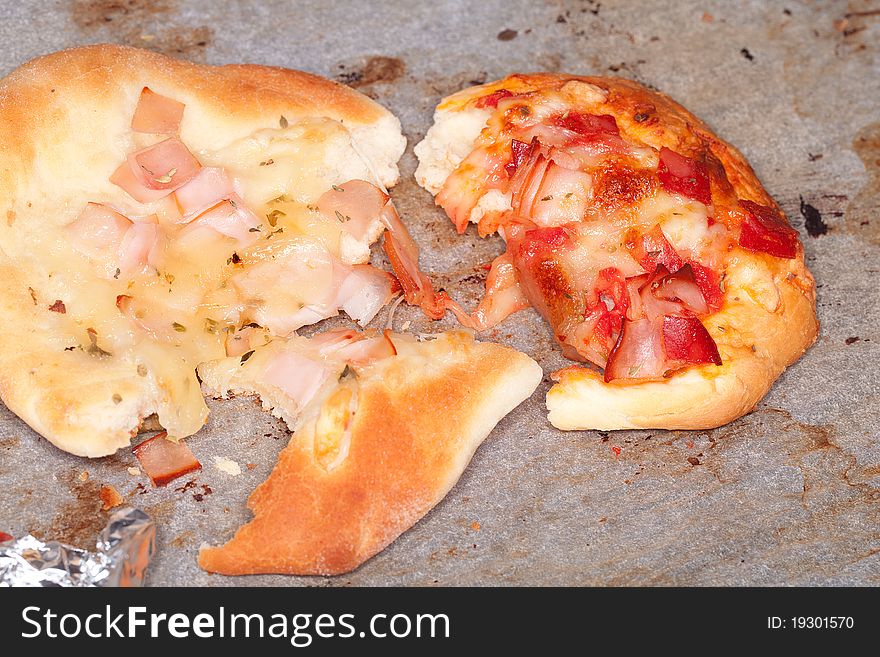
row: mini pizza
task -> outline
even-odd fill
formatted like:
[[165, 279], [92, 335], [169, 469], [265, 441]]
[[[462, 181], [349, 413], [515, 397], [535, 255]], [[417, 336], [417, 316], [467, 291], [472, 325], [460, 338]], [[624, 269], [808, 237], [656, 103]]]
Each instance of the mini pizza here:
[[542, 377], [542, 369], [527, 356], [501, 345], [476, 342], [468, 332], [449, 332], [424, 340], [387, 332], [372, 335], [351, 330], [338, 330], [307, 338], [275, 339], [248, 352], [248, 357], [229, 357], [202, 364], [198, 370], [206, 390], [220, 397], [230, 392], [259, 395], [265, 406], [296, 430], [270, 476], [250, 497], [249, 506], [256, 516], [222, 547], [202, 547], [198, 563], [208, 571], [231, 575], [266, 573], [334, 575], [352, 570], [388, 545], [438, 503], [455, 484], [477, 448], [500, 419], [532, 394]]
[[465, 325], [486, 330], [517, 310], [532, 306], [546, 319], [565, 356], [580, 363], [557, 372], [547, 398], [550, 422], [561, 429], [616, 429], [639, 428], [702, 429], [723, 425], [749, 411], [788, 365], [798, 359], [817, 337], [814, 280], [805, 266], [800, 238], [737, 150], [714, 135], [706, 125], [669, 98], [627, 80], [540, 74], [518, 75], [456, 93], [438, 105], [433, 126], [415, 150], [420, 162], [416, 176], [462, 233], [473, 222], [482, 237], [497, 231], [506, 241], [506, 251], [492, 263], [483, 300], [471, 315], [448, 303]]
[[30, 62], [0, 82], [0, 188], [6, 208], [0, 227], [0, 269], [5, 280], [0, 295], [0, 393], [8, 407], [62, 450], [90, 457], [106, 455], [125, 445], [153, 413], [174, 442], [201, 429], [208, 413], [195, 372], [200, 363], [249, 351], [251, 340], [294, 335], [298, 329], [343, 312], [363, 326], [401, 289], [395, 277], [369, 265], [370, 247], [387, 229], [386, 250], [395, 254], [408, 299], [430, 306], [435, 296], [418, 268], [418, 253], [384, 190], [398, 179], [397, 161], [405, 146], [397, 118], [371, 100], [349, 88], [302, 72], [256, 66], [198, 66], [126, 47], [96, 46], [60, 52]]

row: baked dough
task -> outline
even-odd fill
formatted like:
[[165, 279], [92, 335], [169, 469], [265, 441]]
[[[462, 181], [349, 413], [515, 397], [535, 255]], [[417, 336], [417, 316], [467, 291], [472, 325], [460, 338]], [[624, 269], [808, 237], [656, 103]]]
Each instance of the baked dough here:
[[[720, 281], [715, 307], [699, 317], [717, 349], [721, 365], [706, 361], [647, 379], [606, 380], [596, 367], [573, 365], [553, 375], [558, 382], [546, 395], [550, 422], [559, 429], [705, 429], [722, 425], [751, 410], [786, 367], [796, 361], [816, 339], [815, 286], [796, 235], [741, 154], [669, 97], [627, 80], [550, 74], [517, 75], [461, 91], [443, 100], [436, 109], [433, 126], [415, 150], [420, 162], [415, 178], [434, 195], [461, 232], [469, 222], [477, 223], [482, 236], [498, 230], [508, 238], [516, 200], [508, 189], [505, 162], [513, 162], [511, 134], [537, 135], [540, 141], [555, 137], [541, 126], [568, 126], [577, 133], [607, 131], [600, 138], [612, 153], [643, 178], [635, 182], [613, 175], [602, 196], [598, 188], [602, 167], [616, 157], [593, 147], [586, 157], [595, 157], [588, 181], [566, 179], [568, 208], [561, 203], [537, 220], [535, 206], [525, 219], [559, 231], [589, 223], [603, 236], [586, 247], [585, 268], [600, 251], [617, 251], [615, 265], [625, 270], [637, 264], [620, 246], [618, 230], [661, 224], [668, 241], [681, 253], [705, 253], [713, 222], [723, 222], [729, 238], [711, 260]], [[513, 283], [504, 288], [504, 273], [511, 262], [500, 257], [486, 287], [501, 287], [506, 296], [488, 299], [464, 322], [483, 329], [527, 304]], [[673, 193], [656, 182], [659, 158], [667, 148], [686, 162], [698, 163], [706, 186], [696, 191], [697, 178], [680, 179], [684, 194]], [[743, 247], [742, 224], [756, 221], [746, 209], [767, 212], [785, 244], [756, 249]], [[516, 122], [539, 127], [516, 134]], [[652, 272], [637, 266], [626, 276]], [[562, 273], [570, 278], [578, 276], [578, 266]], [[604, 223], [616, 223], [616, 232], [604, 231]], [[692, 199], [707, 194], [711, 183], [711, 195], [699, 203]], [[567, 211], [574, 224], [562, 226]], [[560, 202], [550, 195], [534, 200]], [[525, 274], [517, 269], [519, 284]], [[523, 143], [517, 147], [530, 156]]]
[[421, 341], [409, 336], [390, 335], [397, 354], [354, 369], [357, 375], [336, 379], [338, 367], [304, 412], [297, 414], [289, 398], [259, 380], [269, 358], [279, 359], [286, 349], [305, 350], [306, 344], [271, 344], [257, 349], [243, 366], [236, 359], [207, 364], [199, 369], [207, 387], [216, 395], [232, 391], [257, 393], [281, 417], [295, 417], [298, 428], [268, 479], [251, 495], [248, 505], [255, 517], [222, 547], [202, 547], [198, 564], [208, 571], [231, 575], [274, 573], [305, 575], [334, 575], [352, 570], [384, 548], [437, 504], [456, 483], [474, 452], [501, 418], [530, 396], [542, 378], [541, 368], [527, 356], [501, 345], [476, 342], [470, 333], [456, 330]]
[[[175, 440], [201, 428], [208, 413], [194, 373], [197, 363], [223, 354], [216, 328], [231, 330], [254, 317], [212, 318], [197, 282], [204, 275], [219, 290], [228, 278], [223, 267], [250, 267], [227, 243], [227, 251], [195, 241], [162, 266], [131, 276], [117, 267], [115, 277], [74, 251], [65, 232], [90, 203], [170, 226], [164, 201], [139, 203], [109, 179], [128, 155], [169, 135], [142, 135], [132, 131], [132, 117], [144, 89], [185, 107], [178, 137], [204, 166], [227, 172], [252, 213], [265, 252], [256, 261], [273, 259], [281, 245], [293, 253], [290, 261], [304, 261], [325, 245], [334, 262], [352, 266], [369, 260], [369, 247], [383, 229], [377, 217], [359, 241], [321, 220], [313, 205], [332, 186], [361, 178], [383, 189], [398, 181], [397, 161], [406, 145], [397, 119], [378, 104], [351, 89], [307, 73], [255, 65], [202, 66], [112, 44], [66, 50], [33, 60], [0, 81], [0, 195], [4, 203], [0, 216], [0, 396], [11, 410], [62, 450], [96, 458], [128, 445], [143, 419], [154, 413]], [[163, 321], [180, 333], [152, 341], [121, 312], [130, 295], [144, 293], [149, 304], [174, 288], [173, 302], [146, 312], [146, 320]], [[278, 276], [262, 275], [250, 287], [281, 295]], [[241, 294], [256, 313], [263, 302], [243, 287]], [[206, 341], [194, 337], [194, 319], [205, 322]], [[174, 175], [174, 169], [156, 173], [159, 182]], [[131, 311], [139, 321], [145, 317], [141, 310]]]

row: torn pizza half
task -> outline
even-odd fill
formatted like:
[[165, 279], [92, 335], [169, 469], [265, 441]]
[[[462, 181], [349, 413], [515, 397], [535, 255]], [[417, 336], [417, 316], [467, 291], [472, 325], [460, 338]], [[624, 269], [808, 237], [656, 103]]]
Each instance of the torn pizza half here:
[[172, 441], [191, 435], [204, 425], [208, 413], [195, 372], [200, 363], [248, 351], [263, 334], [282, 337], [341, 312], [365, 326], [400, 289], [395, 277], [368, 264], [371, 245], [386, 231], [386, 250], [394, 253], [408, 299], [416, 303], [429, 296], [417, 268], [418, 253], [384, 190], [398, 180], [397, 162], [405, 145], [398, 120], [381, 106], [347, 87], [301, 72], [258, 66], [200, 66], [133, 49], [106, 45], [68, 50], [31, 61], [0, 82], [0, 186], [6, 207], [0, 227], [0, 318], [0, 394], [9, 408], [61, 449], [78, 455], [103, 456], [123, 447], [153, 413]]
[[547, 395], [551, 423], [562, 429], [707, 428], [724, 424], [750, 410], [783, 370], [804, 352], [817, 336], [814, 280], [805, 266], [800, 238], [738, 151], [715, 136], [706, 125], [669, 98], [627, 80], [540, 74], [513, 76], [451, 95], [437, 107], [434, 125], [415, 151], [421, 163], [415, 175], [462, 232], [473, 221], [482, 236], [498, 231], [506, 241], [506, 251], [491, 264], [484, 300], [470, 316], [450, 303], [464, 325], [486, 330], [517, 310], [532, 306], [548, 321], [565, 356], [588, 366], [571, 366], [554, 375], [558, 383]]

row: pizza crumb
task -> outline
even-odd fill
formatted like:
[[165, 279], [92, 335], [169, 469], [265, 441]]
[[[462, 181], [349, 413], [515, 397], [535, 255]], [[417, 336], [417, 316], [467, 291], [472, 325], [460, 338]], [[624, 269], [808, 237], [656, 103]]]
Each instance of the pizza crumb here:
[[222, 472], [234, 476], [240, 475], [242, 472], [241, 466], [236, 462], [228, 458], [217, 456], [213, 457], [215, 467]]
[[480, 531], [481, 529], [481, 524], [477, 521], [476, 520], [471, 523], [471, 528], [475, 531]]
[[122, 504], [124, 499], [114, 487], [110, 485], [102, 485], [99, 495], [102, 502], [102, 510], [106, 511]]
[[255, 463], [247, 463], [246, 465], [247, 469], [252, 470], [257, 467]]
[[141, 472], [137, 467], [129, 467], [128, 466], [127, 471], [131, 476], [138, 476], [142, 473]]
[[81, 482], [85, 482], [88, 481], [89, 477], [89, 472], [84, 470], [80, 472], [78, 477]]

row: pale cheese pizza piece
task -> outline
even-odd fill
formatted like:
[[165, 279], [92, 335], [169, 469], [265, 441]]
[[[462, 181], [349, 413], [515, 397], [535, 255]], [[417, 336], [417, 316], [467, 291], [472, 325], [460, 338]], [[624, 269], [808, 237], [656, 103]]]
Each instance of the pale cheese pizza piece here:
[[143, 419], [155, 413], [173, 441], [201, 429], [208, 414], [194, 370], [199, 363], [226, 356], [255, 325], [279, 336], [341, 312], [366, 325], [398, 287], [392, 276], [369, 266], [370, 248], [389, 223], [382, 217], [394, 213], [384, 189], [398, 181], [397, 161], [406, 145], [396, 118], [381, 106], [347, 87], [301, 72], [261, 66], [201, 66], [134, 49], [104, 45], [69, 50], [35, 59], [0, 81], [0, 187], [5, 205], [0, 224], [0, 269], [7, 273], [0, 295], [0, 394], [9, 408], [61, 449], [83, 456], [103, 456], [127, 445]]
[[[251, 495], [248, 504], [255, 517], [222, 547], [202, 547], [198, 564], [207, 571], [231, 575], [274, 573], [306, 575], [333, 575], [350, 571], [386, 547], [438, 503], [456, 483], [478, 446], [505, 415], [531, 395], [543, 376], [540, 366], [524, 354], [497, 344], [476, 342], [469, 332], [447, 332], [426, 340], [390, 333], [353, 343], [318, 337], [323, 346], [301, 338], [258, 347], [243, 365], [236, 358], [203, 365], [199, 370], [207, 388], [216, 394], [230, 390], [255, 393], [296, 431], [268, 479]], [[307, 354], [323, 351], [322, 357], [310, 359]]]

